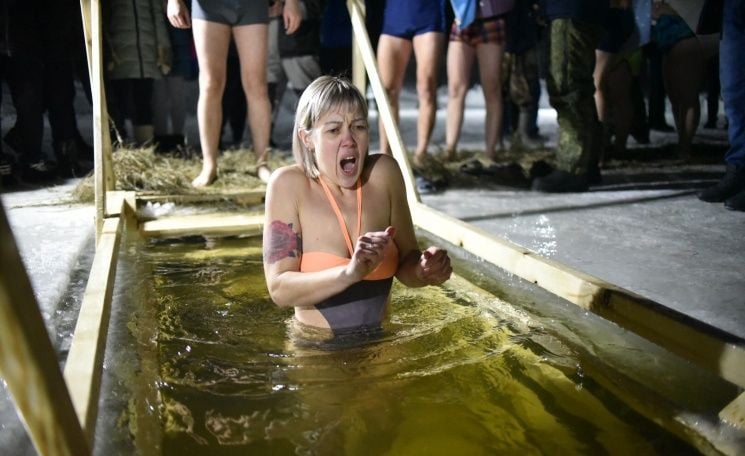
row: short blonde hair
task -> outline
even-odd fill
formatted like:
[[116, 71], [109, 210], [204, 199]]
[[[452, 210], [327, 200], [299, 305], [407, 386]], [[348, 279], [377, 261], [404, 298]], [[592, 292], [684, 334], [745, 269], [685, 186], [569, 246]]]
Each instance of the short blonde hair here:
[[349, 80], [332, 76], [320, 76], [311, 83], [305, 90], [299, 100], [294, 122], [292, 142], [293, 155], [296, 162], [304, 171], [307, 176], [314, 179], [319, 177], [320, 173], [315, 158], [314, 151], [306, 147], [299, 135], [301, 130], [309, 133], [321, 117], [330, 111], [345, 107], [358, 111], [367, 119], [368, 113], [366, 100], [360, 92]]

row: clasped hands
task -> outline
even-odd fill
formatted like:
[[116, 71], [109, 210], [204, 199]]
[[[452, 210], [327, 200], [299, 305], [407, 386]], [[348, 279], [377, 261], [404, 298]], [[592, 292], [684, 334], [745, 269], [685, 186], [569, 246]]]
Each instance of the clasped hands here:
[[[395, 227], [390, 226], [383, 231], [368, 232], [358, 238], [355, 247], [351, 260], [347, 267], [347, 273], [356, 279], [361, 280], [381, 264], [384, 258], [386, 246], [389, 242], [393, 242]], [[449, 279], [452, 269], [447, 251], [438, 247], [432, 246], [421, 252], [414, 270], [417, 280], [424, 285], [439, 285]]]

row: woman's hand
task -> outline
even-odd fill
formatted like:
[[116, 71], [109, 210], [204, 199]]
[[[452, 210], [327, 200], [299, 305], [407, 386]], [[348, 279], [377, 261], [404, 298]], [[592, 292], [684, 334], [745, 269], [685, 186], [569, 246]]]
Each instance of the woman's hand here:
[[392, 239], [395, 234], [395, 228], [389, 226], [385, 231], [371, 232], [366, 233], [358, 238], [356, 243], [354, 252], [346, 270], [348, 275], [356, 281], [361, 280], [378, 266], [382, 261], [384, 257], [384, 252], [387, 245]]
[[448, 280], [452, 274], [452, 269], [447, 251], [438, 247], [431, 246], [421, 253], [416, 269], [416, 275], [419, 280], [429, 285], [438, 285]]
[[183, 0], [168, 0], [166, 13], [169, 21], [174, 27], [182, 29], [191, 28], [191, 21], [189, 12], [184, 3]]

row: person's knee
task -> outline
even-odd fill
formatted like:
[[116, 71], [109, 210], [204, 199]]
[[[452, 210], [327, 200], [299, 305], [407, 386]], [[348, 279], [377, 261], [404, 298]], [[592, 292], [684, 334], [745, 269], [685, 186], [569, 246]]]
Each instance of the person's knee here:
[[417, 80], [417, 92], [420, 104], [426, 103], [433, 104], [436, 98], [436, 82], [434, 78], [430, 77], [419, 77]]
[[199, 77], [199, 92], [205, 95], [218, 96], [222, 96], [226, 83], [226, 78], [224, 74], [219, 76], [202, 73]]

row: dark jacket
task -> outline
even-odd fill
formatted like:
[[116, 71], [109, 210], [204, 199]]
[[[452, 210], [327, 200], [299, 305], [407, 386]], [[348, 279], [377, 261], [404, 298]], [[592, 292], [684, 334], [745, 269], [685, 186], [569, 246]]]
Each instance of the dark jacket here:
[[560, 18], [565, 18], [576, 19], [593, 24], [602, 24], [605, 18], [609, 8], [609, 0], [544, 0], [544, 12], [548, 20]]
[[109, 0], [102, 3], [104, 46], [104, 53], [106, 77], [113, 79], [138, 78], [159, 78], [170, 71], [172, 61], [170, 43], [165, 24], [162, 0]]
[[0, 54], [10, 56], [20, 53], [41, 59], [43, 49], [39, 31], [41, 20], [41, 2], [37, 0], [0, 0]]
[[288, 35], [281, 29], [278, 37], [280, 58], [294, 57], [308, 55], [318, 55], [320, 51], [320, 41], [321, 19], [323, 14], [325, 3], [323, 0], [301, 0], [301, 7], [305, 7], [305, 14], [300, 26], [293, 34]]
[[537, 43], [539, 32], [538, 18], [535, 16], [539, 13], [534, 7], [539, 1], [524, 0], [520, 0], [515, 3], [514, 9], [506, 15], [507, 33], [505, 47], [506, 52], [519, 55], [534, 47]]

